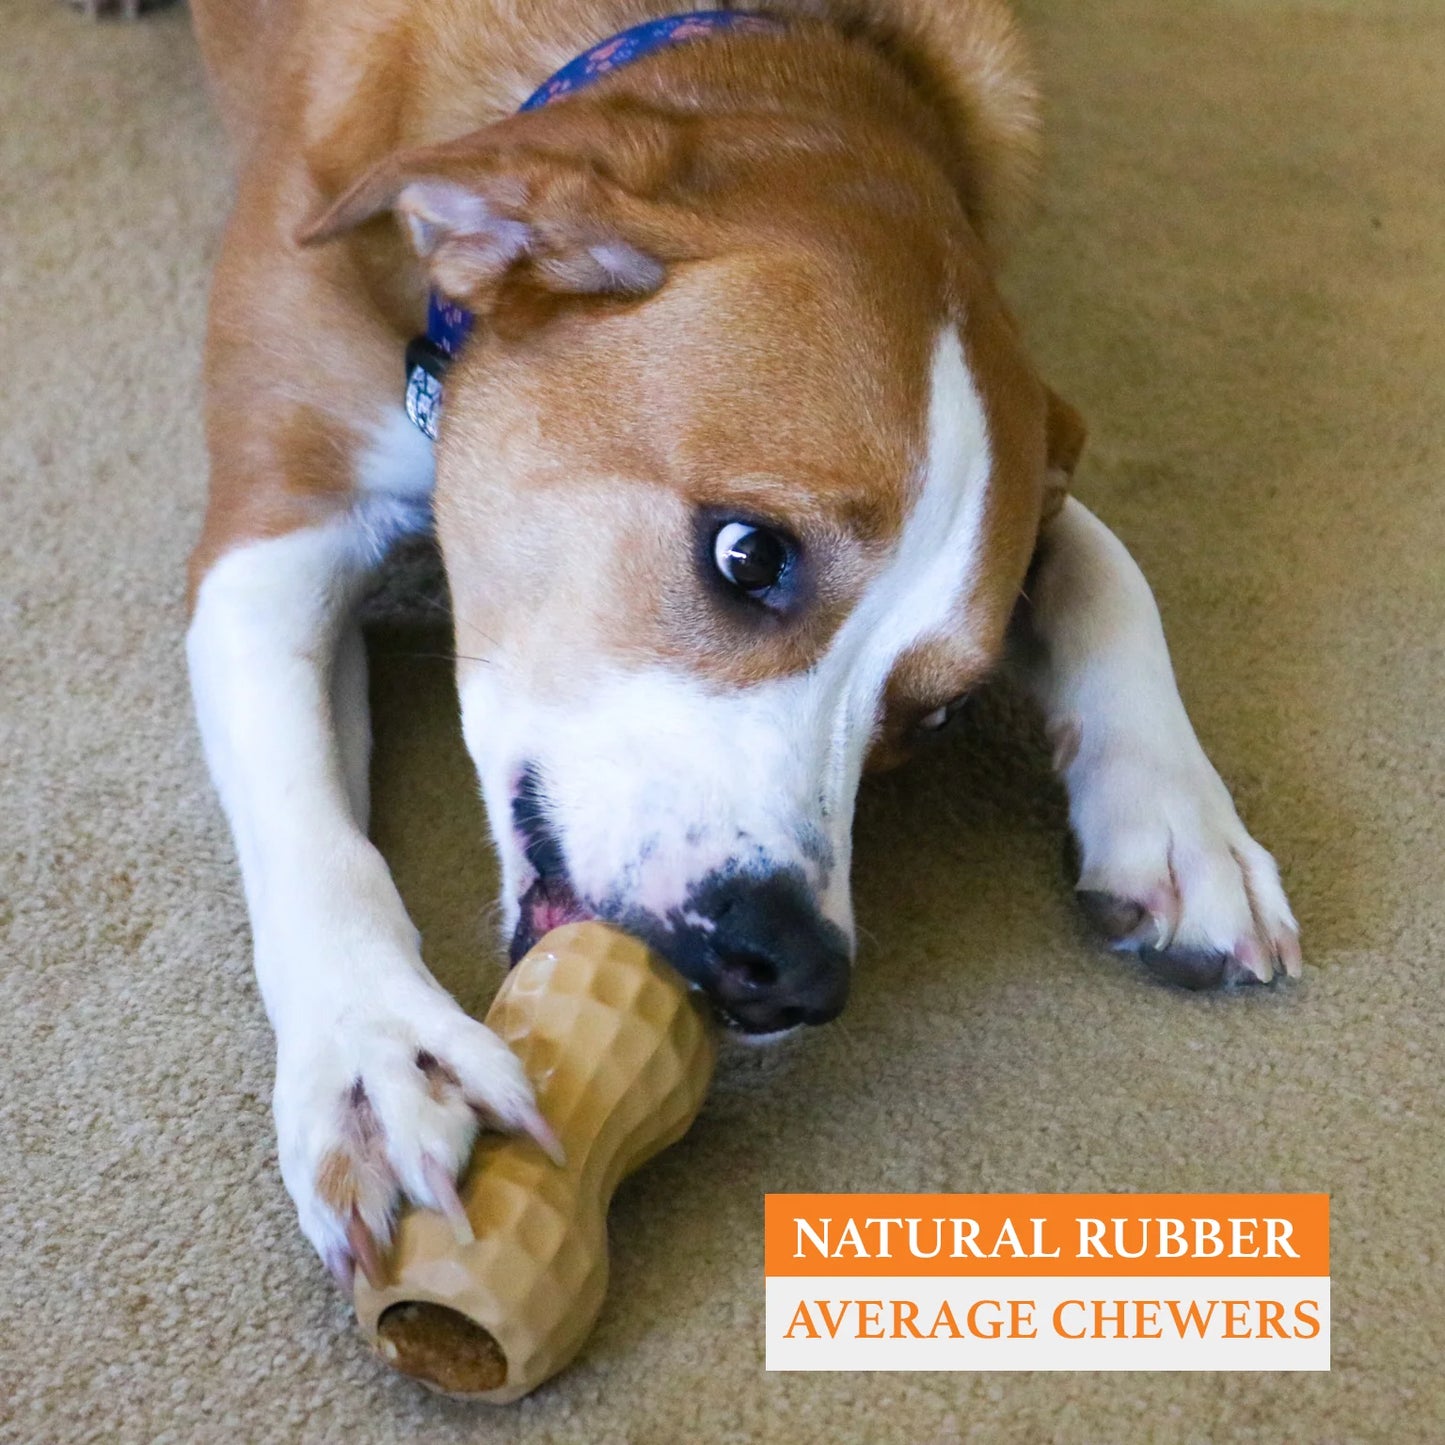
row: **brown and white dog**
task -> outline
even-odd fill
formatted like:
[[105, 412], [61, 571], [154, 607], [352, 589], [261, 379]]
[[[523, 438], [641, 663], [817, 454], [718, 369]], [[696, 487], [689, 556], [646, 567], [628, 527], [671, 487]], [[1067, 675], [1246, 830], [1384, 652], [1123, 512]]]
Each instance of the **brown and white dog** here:
[[[189, 661], [206, 754], [236, 840], [253, 927], [257, 976], [279, 1049], [274, 1104], [283, 1174], [307, 1236], [341, 1279], [375, 1268], [401, 1196], [449, 1210], [478, 1118], [549, 1137], [511, 1054], [436, 985], [384, 861], [367, 838], [369, 731], [358, 603], [393, 541], [436, 525], [453, 598], [463, 727], [490, 813], [515, 951], [562, 919], [600, 914], [648, 936], [744, 1031], [766, 1034], [837, 1015], [851, 972], [850, 834], [860, 773], [938, 726], [989, 671], [1012, 662], [1043, 709], [1068, 793], [1085, 897], [1124, 946], [1196, 985], [1297, 973], [1298, 935], [1272, 859], [1248, 834], [1185, 717], [1150, 589], [1118, 540], [1066, 491], [1084, 429], [1038, 377], [991, 279], [999, 242], [1025, 202], [1036, 151], [1035, 84], [1000, 0], [764, 0], [779, 25], [674, 43], [544, 108], [517, 114], [526, 96], [579, 52], [676, 6], [657, 0], [195, 0], [201, 42], [242, 166], [215, 281], [206, 364], [212, 500], [193, 563]], [[402, 411], [402, 357], [433, 288], [477, 313], [477, 330], [446, 378], [445, 417], [435, 449]]]

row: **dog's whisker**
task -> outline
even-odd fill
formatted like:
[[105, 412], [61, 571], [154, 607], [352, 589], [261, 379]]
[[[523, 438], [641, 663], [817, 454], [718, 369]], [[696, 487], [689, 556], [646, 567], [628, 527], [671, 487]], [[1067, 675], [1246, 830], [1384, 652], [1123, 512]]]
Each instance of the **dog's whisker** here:
[[462, 614], [453, 612], [453, 617], [457, 628], [466, 628], [469, 632], [474, 634], [484, 642], [494, 647], [499, 645], [496, 638]]
[[418, 651], [407, 649], [398, 649], [377, 653], [379, 657], [387, 659], [424, 660], [436, 660], [451, 663], [458, 661], [466, 661], [485, 666], [492, 666], [491, 660], [466, 654]]
[[408, 596], [408, 606], [414, 605], [430, 609], [457, 626], [466, 628], [488, 643], [495, 645], [496, 639], [474, 622], [458, 612], [447, 602], [425, 592], [417, 592]]

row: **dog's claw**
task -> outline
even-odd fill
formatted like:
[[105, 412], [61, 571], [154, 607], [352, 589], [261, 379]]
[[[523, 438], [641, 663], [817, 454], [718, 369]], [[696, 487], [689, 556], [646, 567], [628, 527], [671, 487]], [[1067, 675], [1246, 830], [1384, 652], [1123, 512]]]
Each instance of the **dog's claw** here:
[[475, 1235], [465, 1207], [459, 1195], [450, 1170], [431, 1154], [423, 1156], [421, 1168], [422, 1174], [431, 1192], [437, 1209], [446, 1218], [459, 1245], [467, 1245], [475, 1242]]
[[383, 1288], [386, 1282], [386, 1272], [381, 1253], [371, 1232], [358, 1211], [354, 1209], [346, 1231], [348, 1242], [355, 1262], [359, 1265], [369, 1284], [375, 1289]]
[[565, 1153], [559, 1139], [536, 1105], [530, 1105], [522, 1112], [518, 1122], [519, 1128], [538, 1145], [552, 1162], [559, 1167], [565, 1167], [566, 1162]]
[[1242, 938], [1236, 942], [1232, 952], [1239, 965], [1261, 983], [1269, 984], [1274, 976], [1274, 962], [1272, 957], [1266, 957], [1264, 950], [1253, 938]]
[[1141, 938], [1141, 942], [1160, 952], [1166, 952], [1173, 946], [1180, 927], [1182, 907], [1180, 898], [1176, 889], [1160, 887], [1151, 891], [1143, 901], [1154, 933], [1153, 939]]
[[1276, 941], [1279, 961], [1287, 978], [1296, 979], [1302, 977], [1302, 953], [1298, 934], [1290, 930], [1283, 930]]

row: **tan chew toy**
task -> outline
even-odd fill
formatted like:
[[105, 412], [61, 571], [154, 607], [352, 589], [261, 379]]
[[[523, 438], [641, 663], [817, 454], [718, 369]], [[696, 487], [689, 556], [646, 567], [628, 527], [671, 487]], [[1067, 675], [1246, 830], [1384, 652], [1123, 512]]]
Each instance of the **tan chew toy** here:
[[579, 1351], [600, 1311], [609, 1275], [605, 1215], [620, 1180], [683, 1135], [699, 1111], [714, 1068], [717, 1044], [705, 1011], [678, 974], [637, 940], [596, 922], [554, 929], [511, 970], [485, 1020], [516, 1053], [533, 1084], [538, 1106], [560, 1140], [567, 1162], [558, 1167], [529, 1139], [488, 1135], [480, 1139], [460, 1192], [475, 1239], [461, 1244], [451, 1223], [435, 1212], [414, 1209], [400, 1220], [384, 1289], [356, 1278], [355, 1307], [362, 1329], [388, 1364], [441, 1390], [500, 1404], [520, 1398], [566, 1365]]

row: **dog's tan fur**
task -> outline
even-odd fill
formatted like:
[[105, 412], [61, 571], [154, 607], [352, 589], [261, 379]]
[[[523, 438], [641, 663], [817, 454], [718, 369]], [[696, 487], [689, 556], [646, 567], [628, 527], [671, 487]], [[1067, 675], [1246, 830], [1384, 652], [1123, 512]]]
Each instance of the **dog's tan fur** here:
[[[1036, 144], [1033, 82], [1006, 11], [991, 0], [772, 8], [794, 20], [779, 38], [712, 39], [641, 62], [557, 107], [510, 119], [518, 103], [549, 71], [592, 42], [668, 6], [594, 3], [518, 9], [472, 0], [427, 5], [271, 0], [260, 9], [214, 0], [198, 5], [199, 30], [243, 163], [237, 207], [218, 268], [208, 358], [213, 503], [192, 566], [193, 588], [216, 557], [237, 543], [307, 525], [350, 502], [354, 461], [371, 419], [397, 394], [398, 359], [434, 280], [490, 320], [452, 386], [438, 507], [460, 614], [485, 633], [491, 606], [517, 607], [531, 584], [507, 560], [542, 545], [573, 560], [607, 548], [569, 546], [568, 528], [632, 526], [614, 480], [627, 477], [650, 536], [636, 590], [671, 602], [651, 631], [615, 608], [604, 580], [592, 591], [574, 561], [566, 611], [588, 634], [549, 653], [574, 661], [586, 646], [666, 657], [685, 647], [695, 667], [738, 681], [809, 666], [858, 595], [903, 519], [922, 426], [928, 345], [947, 316], [959, 315], [997, 448], [982, 572], [959, 649], [936, 644], [906, 660], [889, 695], [894, 733], [959, 692], [995, 657], [1038, 526], [1048, 417], [1058, 459], [1077, 453], [1072, 417], [1034, 378], [988, 273], [1001, 234], [1022, 205]], [[819, 546], [826, 589], [800, 625], [740, 648], [727, 620], [678, 603], [694, 591], [682, 529], [689, 509], [704, 503], [750, 504]], [[509, 265], [501, 275], [443, 243], [422, 265], [386, 210], [420, 174], [516, 194], [518, 208], [558, 237], [551, 264]], [[669, 286], [647, 306], [582, 294], [557, 277], [570, 231], [619, 233], [670, 268]], [[517, 542], [529, 499], [546, 486], [566, 486], [570, 505], [538, 508], [547, 541]], [[715, 364], [737, 315], [746, 315], [749, 365]], [[543, 405], [550, 422], [545, 450], [525, 445]], [[590, 515], [583, 499], [605, 477], [606, 517]], [[458, 511], [488, 525], [448, 526]], [[337, 238], [304, 248], [297, 236]]]

